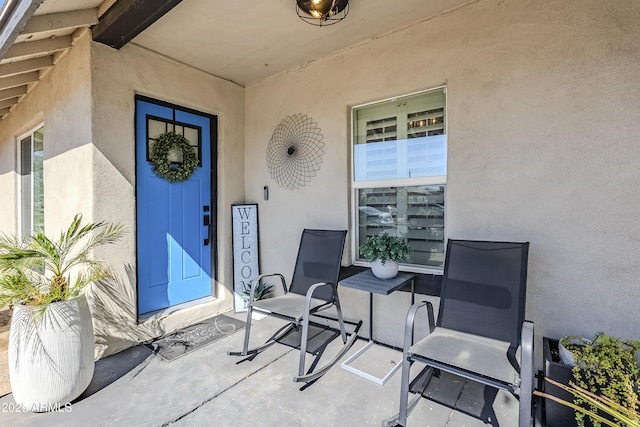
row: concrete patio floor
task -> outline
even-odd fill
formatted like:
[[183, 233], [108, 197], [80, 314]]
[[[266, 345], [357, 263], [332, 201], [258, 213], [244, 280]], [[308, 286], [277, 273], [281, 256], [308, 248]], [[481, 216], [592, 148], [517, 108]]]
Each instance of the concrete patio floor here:
[[[293, 383], [292, 378], [298, 367], [299, 351], [277, 343], [251, 361], [243, 361], [241, 357], [227, 356], [227, 350], [240, 350], [244, 334], [241, 330], [168, 363], [143, 346], [137, 346], [98, 362], [92, 383], [87, 391], [66, 410], [44, 413], [27, 413], [15, 411], [11, 393], [0, 398], [0, 425], [7, 426], [316, 426], [378, 426], [398, 410], [400, 375], [399, 371], [382, 387], [340, 368], [339, 363], [319, 380], [301, 391], [302, 383]], [[422, 399], [409, 418], [409, 426], [517, 426], [518, 402], [511, 394], [443, 373], [441, 377], [432, 379], [428, 389], [431, 399]], [[401, 360], [401, 352], [386, 347], [375, 346], [355, 362], [359, 368], [380, 376]], [[284, 322], [270, 317], [253, 321], [251, 343], [260, 344]], [[322, 359], [329, 358], [341, 343], [339, 339], [329, 345]], [[366, 344], [366, 340], [358, 340], [343, 360]], [[308, 365], [313, 361], [310, 355]]]

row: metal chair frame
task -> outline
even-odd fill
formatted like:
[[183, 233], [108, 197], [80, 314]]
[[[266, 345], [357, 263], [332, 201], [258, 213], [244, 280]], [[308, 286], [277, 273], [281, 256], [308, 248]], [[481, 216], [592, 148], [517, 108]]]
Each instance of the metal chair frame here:
[[[304, 296], [290, 291], [293, 284], [293, 279], [288, 290], [283, 275], [278, 273], [264, 274], [259, 275], [252, 283], [247, 306], [247, 318], [243, 348], [242, 352], [229, 352], [228, 355], [245, 356], [256, 355], [272, 345], [294, 329], [302, 328], [298, 374], [293, 378], [294, 382], [310, 382], [319, 378], [338, 362], [351, 347], [357, 338], [357, 334], [362, 322], [357, 323], [354, 331], [348, 338], [338, 295], [338, 270], [335, 282], [319, 282], [310, 286]], [[331, 360], [321, 367], [305, 374], [305, 363], [308, 341], [309, 325], [315, 323], [310, 321], [310, 316], [316, 315], [325, 319], [336, 320], [325, 315], [317, 314], [334, 306], [336, 307], [338, 323], [343, 343], [343, 347]], [[279, 277], [284, 293], [283, 297], [275, 297], [270, 300], [285, 297], [293, 298], [294, 305], [298, 304], [302, 309], [296, 311], [296, 316], [289, 313], [277, 313], [260, 306], [262, 300], [254, 301], [255, 289], [261, 280], [269, 277]], [[290, 322], [271, 336], [265, 343], [249, 350], [249, 343], [252, 314], [254, 310], [267, 315], [285, 320]], [[332, 297], [327, 301], [320, 299], [313, 298], [314, 293], [324, 287], [331, 287]], [[332, 230], [309, 230], [305, 229], [302, 233], [309, 232], [324, 232]], [[342, 246], [347, 232], [342, 230], [343, 234]], [[299, 250], [296, 266], [299, 262], [300, 254]]]
[[[413, 305], [409, 311], [406, 318], [404, 340], [399, 413], [393, 417], [383, 421], [382, 425], [386, 427], [393, 426], [406, 426], [408, 416], [420, 400], [421, 393], [417, 393], [413, 399], [409, 402], [410, 382], [410, 367], [416, 361], [427, 365], [420, 382], [425, 388], [436, 370], [440, 370], [458, 375], [476, 382], [510, 392], [519, 398], [519, 427], [530, 427], [531, 417], [533, 385], [533, 346], [534, 326], [532, 322], [523, 319], [519, 336], [520, 356], [520, 370], [512, 382], [506, 382], [502, 380], [461, 368], [449, 363], [422, 356], [411, 351], [413, 344], [415, 316], [419, 310], [426, 308], [429, 325], [429, 333], [427, 337], [440, 327], [442, 319], [442, 311], [439, 311], [437, 326], [434, 320], [434, 312], [433, 305], [426, 300]], [[524, 243], [524, 279], [526, 284], [526, 260], [528, 249], [528, 243]], [[523, 288], [521, 298], [522, 298], [520, 310], [524, 311], [524, 300], [526, 292]], [[446, 284], [443, 280], [443, 291]], [[442, 310], [443, 304], [442, 299], [440, 305]]]

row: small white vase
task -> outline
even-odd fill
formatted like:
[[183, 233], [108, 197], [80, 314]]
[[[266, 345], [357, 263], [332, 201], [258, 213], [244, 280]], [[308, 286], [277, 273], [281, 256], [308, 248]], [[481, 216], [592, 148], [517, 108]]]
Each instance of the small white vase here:
[[38, 307], [16, 305], [13, 312], [10, 331], [9, 348], [9, 363], [10, 381], [14, 399], [23, 409], [35, 412], [42, 412], [61, 408], [79, 396], [87, 388], [93, 377], [94, 365], [94, 337], [91, 315], [85, 295], [82, 295], [71, 300], [49, 304], [43, 313], [38, 313]]
[[377, 277], [381, 279], [390, 279], [395, 277], [398, 273], [398, 263], [393, 261], [388, 260], [384, 264], [378, 259], [371, 263], [372, 274]]

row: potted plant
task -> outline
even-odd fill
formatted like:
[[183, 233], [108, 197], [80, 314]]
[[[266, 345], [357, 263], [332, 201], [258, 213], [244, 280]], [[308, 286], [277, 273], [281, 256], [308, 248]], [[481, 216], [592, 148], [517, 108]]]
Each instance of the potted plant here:
[[10, 330], [9, 345], [9, 371], [13, 397], [22, 409], [37, 412], [60, 408], [79, 396], [86, 388], [92, 379], [94, 366], [94, 339], [91, 315], [83, 289], [91, 283], [112, 276], [109, 267], [102, 262], [92, 258], [92, 252], [96, 247], [117, 242], [123, 234], [123, 226], [100, 222], [81, 226], [82, 215], [77, 214], [66, 231], [62, 232], [57, 240], [52, 240], [40, 231], [25, 239], [0, 235], [0, 306], [10, 305], [14, 307]]
[[[551, 379], [557, 382], [548, 381], [545, 387], [545, 417], [547, 426], [592, 425], [596, 427], [601, 425], [602, 417], [615, 422], [615, 416], [599, 407], [590, 400], [580, 396], [573, 398], [573, 406], [564, 405], [562, 401], [570, 400], [573, 393], [565, 387], [579, 388], [610, 400], [627, 412], [635, 422], [634, 426], [640, 426], [640, 420], [636, 413], [640, 407], [640, 401], [638, 396], [640, 384], [640, 367], [638, 366], [637, 353], [640, 349], [640, 341], [626, 340], [608, 336], [600, 331], [592, 340], [576, 340], [574, 336], [561, 339], [575, 361], [575, 366], [570, 366], [560, 361], [552, 361], [551, 340], [545, 339], [545, 379]], [[596, 414], [597, 418], [590, 415], [585, 417], [586, 411]], [[575, 406], [582, 408], [585, 411], [574, 411]], [[559, 381], [564, 387], [556, 386]], [[548, 396], [553, 396], [550, 401]]]
[[[621, 424], [632, 427], [636, 427], [640, 426], [640, 409], [629, 408], [621, 405], [607, 397], [590, 392], [574, 384], [568, 386], [545, 377], [545, 381], [572, 395], [574, 399], [584, 401], [589, 405], [590, 409], [583, 407], [559, 398], [556, 396], [535, 390], [534, 394], [554, 401], [590, 418], [603, 425], [615, 427]], [[606, 418], [600, 414], [605, 414], [609, 416]]]
[[559, 356], [562, 362], [568, 366], [576, 366], [576, 363], [573, 354], [583, 348], [583, 347], [592, 345], [592, 341], [578, 336], [565, 336], [559, 340], [558, 345]]
[[[273, 289], [273, 285], [267, 283], [262, 280], [255, 286], [254, 295], [254, 301], [261, 300], [267, 298], [271, 293]], [[243, 300], [248, 301], [250, 298], [251, 288], [251, 284], [243, 285], [243, 289], [241, 295], [240, 295]]]
[[403, 237], [392, 236], [385, 232], [368, 237], [366, 242], [359, 247], [360, 253], [367, 261], [371, 262], [371, 268], [374, 275], [379, 278], [384, 279], [389, 279], [395, 277], [398, 272], [398, 263], [406, 260], [411, 250]]
[[[574, 384], [587, 391], [607, 397], [617, 404], [634, 412], [639, 406], [640, 367], [636, 358], [636, 351], [640, 351], [640, 341], [630, 340], [622, 340], [616, 337], [610, 337], [600, 331], [594, 338], [592, 345], [581, 346], [572, 351], [577, 364], [572, 370], [574, 377]], [[576, 420], [579, 426], [584, 425], [584, 413], [576, 411]], [[573, 401], [578, 405], [584, 405], [588, 402], [581, 398], [577, 398]], [[592, 404], [588, 405], [592, 412], [597, 412], [597, 407]], [[596, 419], [590, 418], [595, 427], [600, 426]], [[640, 422], [640, 418], [635, 417], [636, 423]]]

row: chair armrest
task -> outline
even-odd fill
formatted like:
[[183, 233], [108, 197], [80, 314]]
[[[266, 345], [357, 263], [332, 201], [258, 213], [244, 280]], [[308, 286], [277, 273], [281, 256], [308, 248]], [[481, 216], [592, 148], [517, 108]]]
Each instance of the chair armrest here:
[[335, 284], [328, 282], [321, 282], [311, 285], [307, 291], [305, 298], [305, 313], [309, 313], [310, 309], [311, 302], [312, 296], [316, 289], [322, 286], [335, 286]]
[[530, 321], [524, 321], [522, 325], [521, 336], [521, 370], [520, 375], [521, 385], [520, 383], [521, 392], [528, 393], [532, 393], [533, 387], [533, 377], [534, 371], [533, 367], [534, 345], [534, 323]]
[[282, 285], [285, 295], [287, 292], [286, 283], [283, 275], [278, 273], [271, 273], [269, 274], [262, 274], [257, 276], [252, 283], [250, 291], [249, 299], [247, 303], [248, 305], [253, 303], [254, 301], [255, 289], [258, 284], [262, 279], [266, 277], [270, 277], [279, 276], [281, 280]]
[[327, 285], [331, 286], [335, 286], [335, 284], [330, 282], [319, 282], [310, 286], [306, 293], [306, 297], [309, 301], [312, 297], [312, 296], [316, 289], [322, 286], [327, 286]]
[[425, 307], [427, 308], [429, 325], [429, 333], [433, 332], [435, 328], [433, 305], [428, 301], [421, 301], [413, 304], [408, 313], [406, 319], [403, 352], [405, 357], [407, 356], [410, 348], [413, 344], [413, 338], [415, 317], [419, 309]]
[[529, 355], [533, 356], [534, 332], [534, 323], [530, 321], [525, 320], [522, 325], [521, 334], [521, 352], [523, 360], [526, 354], [529, 358]]

